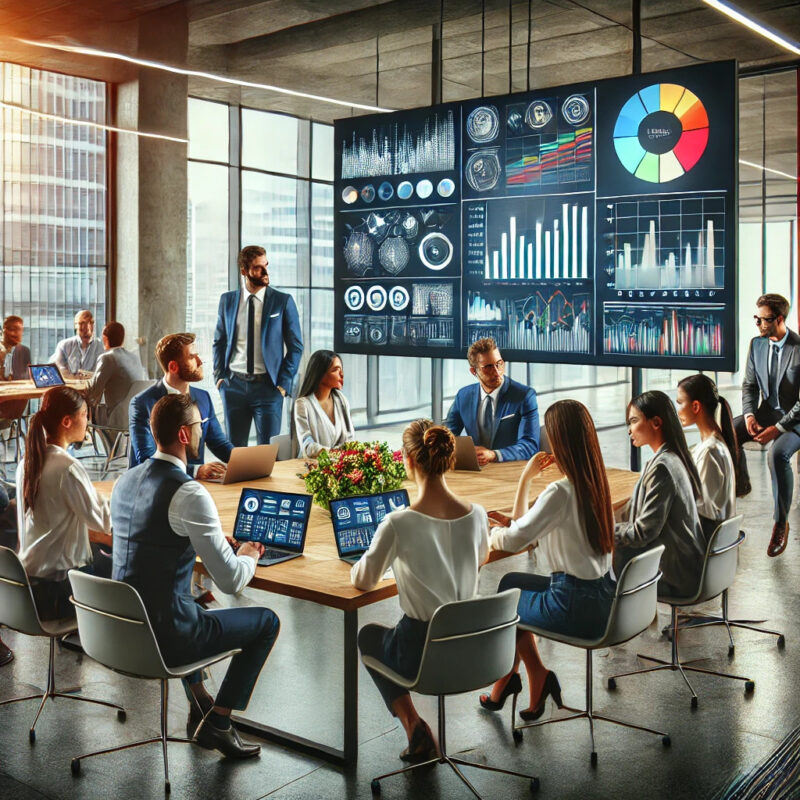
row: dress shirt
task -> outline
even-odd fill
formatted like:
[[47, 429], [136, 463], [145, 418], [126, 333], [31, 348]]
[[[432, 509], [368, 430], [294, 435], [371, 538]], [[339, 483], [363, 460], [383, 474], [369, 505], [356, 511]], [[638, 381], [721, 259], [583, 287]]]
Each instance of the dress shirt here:
[[97, 359], [104, 351], [103, 343], [96, 339], [92, 339], [84, 350], [82, 346], [80, 337], [76, 335], [59, 342], [51, 359], [60, 369], [65, 370], [74, 375], [81, 371], [94, 371]]
[[13, 355], [15, 347], [7, 348], [0, 340], [0, 367], [2, 379], [9, 380], [17, 378], [13, 374]]
[[30, 577], [62, 580], [69, 569], [81, 567], [92, 562], [92, 554], [88, 534], [89, 529], [111, 533], [111, 523], [109, 503], [98, 496], [83, 466], [61, 447], [51, 444], [47, 448], [35, 508], [24, 510], [23, 491], [24, 457], [20, 462], [16, 474], [18, 503], [17, 516], [21, 542], [20, 557], [26, 571]]
[[[247, 289], [243, 282], [237, 315], [236, 332], [236, 339], [229, 368], [234, 372], [247, 373], [248, 300], [251, 294]], [[266, 371], [262, 352], [261, 333], [261, 328], [264, 300], [267, 287], [263, 287], [251, 295], [254, 297], [254, 329], [255, 333], [254, 350], [254, 374], [262, 374]]]
[[476, 595], [478, 586], [478, 571], [488, 552], [488, 520], [485, 509], [472, 503], [471, 511], [462, 517], [452, 520], [434, 518], [410, 509], [393, 510], [378, 526], [369, 549], [351, 569], [351, 580], [356, 589], [367, 590], [373, 588], [383, 576], [391, 563], [397, 585], [401, 610], [411, 618], [428, 621], [438, 607], [447, 602], [469, 599]]
[[295, 428], [302, 456], [306, 458], [316, 458], [322, 450], [340, 446], [355, 439], [355, 433], [349, 410], [349, 404], [345, 396], [337, 390], [332, 391], [334, 411], [334, 422], [331, 421], [314, 394], [298, 398], [295, 403], [294, 410]]
[[[219, 516], [215, 503], [206, 489], [198, 481], [192, 480], [182, 484], [176, 492], [169, 505], [168, 516], [170, 526], [176, 535], [188, 538], [211, 578], [221, 591], [228, 594], [235, 594], [245, 588], [254, 575], [256, 563], [250, 556], [237, 556], [222, 532]], [[175, 456], [157, 451], [151, 458], [167, 461], [186, 471], [186, 464]]]
[[716, 436], [712, 435], [702, 440], [691, 448], [692, 457], [699, 474], [703, 492], [702, 499], [697, 502], [699, 516], [717, 522], [732, 518], [736, 512], [735, 483], [734, 465], [727, 445]]
[[611, 567], [611, 553], [599, 554], [589, 542], [574, 488], [566, 477], [548, 485], [530, 509], [507, 528], [493, 528], [489, 548], [511, 552], [519, 552], [532, 543], [539, 541], [539, 551], [545, 558], [551, 572], [563, 572], [582, 580], [593, 580], [602, 577]]
[[[499, 393], [503, 386], [503, 382], [496, 389], [489, 393], [485, 392], [481, 386], [481, 400], [478, 412], [477, 422], [479, 431], [482, 436], [485, 432], [483, 422], [487, 403], [491, 403], [492, 407], [493, 428], [497, 426], [497, 408]], [[502, 456], [499, 450], [495, 450], [496, 458], [498, 462], [503, 461]], [[489, 440], [491, 441], [492, 436], [488, 436]]]

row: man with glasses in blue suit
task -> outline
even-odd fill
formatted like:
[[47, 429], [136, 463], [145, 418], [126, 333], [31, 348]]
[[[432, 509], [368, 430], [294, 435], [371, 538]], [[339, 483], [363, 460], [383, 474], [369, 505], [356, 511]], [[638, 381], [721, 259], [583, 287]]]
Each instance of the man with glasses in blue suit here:
[[260, 246], [246, 246], [239, 253], [238, 264], [242, 279], [241, 288], [223, 294], [220, 299], [213, 349], [214, 377], [222, 399], [229, 438], [235, 446], [246, 446], [249, 439], [251, 423], [255, 423], [258, 444], [268, 444], [271, 437], [280, 433], [283, 399], [291, 392], [303, 351], [302, 333], [297, 309], [292, 296], [270, 286], [266, 251]]
[[475, 443], [478, 462], [482, 466], [493, 461], [527, 460], [539, 451], [540, 425], [535, 390], [505, 376], [505, 363], [493, 338], [482, 338], [471, 344], [467, 354], [471, 374], [478, 379], [477, 383], [460, 389], [444, 423], [456, 436], [465, 430]]

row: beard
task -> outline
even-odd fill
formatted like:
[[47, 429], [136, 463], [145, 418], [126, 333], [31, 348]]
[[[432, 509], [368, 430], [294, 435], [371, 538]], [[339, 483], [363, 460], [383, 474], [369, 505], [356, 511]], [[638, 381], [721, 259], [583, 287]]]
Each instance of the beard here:
[[184, 364], [181, 363], [178, 374], [180, 379], [187, 382], [197, 382], [203, 379], [203, 375], [204, 375], [202, 366], [197, 367], [193, 370], [188, 367]]

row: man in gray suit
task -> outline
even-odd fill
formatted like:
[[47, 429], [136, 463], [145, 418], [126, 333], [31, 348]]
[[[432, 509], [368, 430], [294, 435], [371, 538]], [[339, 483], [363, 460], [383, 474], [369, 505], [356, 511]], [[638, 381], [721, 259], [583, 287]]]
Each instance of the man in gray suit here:
[[[2, 339], [0, 341], [0, 380], [23, 380], [29, 378], [28, 367], [31, 362], [31, 354], [29, 348], [21, 343], [24, 329], [24, 322], [22, 318], [13, 314], [3, 321]], [[12, 421], [23, 416], [28, 400], [11, 399], [0, 402], [0, 428], [6, 428], [10, 426]]]
[[760, 333], [750, 344], [742, 390], [743, 415], [734, 420], [740, 451], [740, 461], [745, 494], [750, 491], [749, 479], [742, 444], [752, 440], [764, 444], [772, 443], [769, 454], [769, 466], [772, 479], [774, 507], [774, 526], [767, 552], [770, 557], [778, 556], [785, 550], [788, 540], [789, 523], [786, 518], [792, 502], [793, 486], [792, 456], [800, 449], [800, 336], [785, 326], [790, 304], [782, 295], [766, 294], [756, 300], [757, 312], [754, 319]]

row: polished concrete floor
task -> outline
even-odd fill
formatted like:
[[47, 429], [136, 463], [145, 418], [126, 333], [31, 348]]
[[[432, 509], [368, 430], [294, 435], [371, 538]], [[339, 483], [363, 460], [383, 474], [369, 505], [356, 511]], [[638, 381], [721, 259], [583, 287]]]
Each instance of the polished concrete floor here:
[[[765, 619], [788, 636], [785, 649], [778, 649], [774, 637], [743, 630], [735, 632], [736, 654], [729, 658], [726, 635], [721, 628], [689, 631], [681, 639], [684, 658], [708, 657], [711, 667], [749, 676], [757, 682], [754, 694], [746, 695], [740, 682], [705, 676], [692, 677], [700, 701], [697, 709], [690, 708], [690, 696], [678, 674], [666, 673], [622, 679], [615, 693], [605, 689], [608, 675], [635, 668], [637, 651], [668, 657], [669, 646], [659, 633], [668, 611], [644, 635], [621, 647], [595, 654], [595, 710], [669, 731], [673, 745], [665, 749], [656, 736], [597, 723], [598, 766], [592, 768], [587, 722], [575, 721], [528, 731], [517, 746], [509, 732], [510, 706], [496, 715], [477, 708], [477, 693], [448, 699], [448, 746], [466, 757], [538, 775], [543, 798], [712, 798], [734, 778], [766, 757], [797, 724], [800, 717], [800, 648], [794, 622], [800, 613], [800, 540], [800, 513], [792, 508], [790, 546], [781, 558], [767, 559], [765, 551], [771, 525], [771, 496], [765, 453], [749, 452], [754, 492], [739, 503], [748, 537], [742, 548], [739, 574], [731, 592], [731, 616]], [[70, 775], [70, 759], [77, 754], [158, 733], [158, 685], [117, 675], [65, 649], [57, 655], [57, 674], [60, 685], [82, 684], [85, 694], [120, 702], [129, 710], [125, 725], [108, 709], [61, 700], [47, 707], [37, 725], [37, 743], [29, 745], [28, 728], [37, 707], [33, 701], [0, 707], [0, 798], [146, 798], [163, 796], [161, 748], [153, 746], [84, 762], [80, 777]], [[228, 798], [369, 798], [371, 776], [402, 766], [397, 755], [405, 745], [403, 731], [387, 712], [363, 667], [359, 679], [359, 758], [357, 766], [345, 770], [265, 742], [259, 761], [232, 764], [200, 748], [176, 744], [169, 747], [173, 797]], [[282, 632], [247, 712], [252, 718], [341, 746], [342, 621], [339, 612], [250, 590], [236, 602], [269, 604], [282, 618]], [[4, 629], [1, 636], [13, 647], [17, 659], [0, 670], [0, 700], [27, 693], [31, 684], [44, 683], [48, 644]], [[381, 785], [384, 798], [454, 798], [471, 796], [450, 770], [440, 767], [422, 774], [389, 779]], [[557, 672], [568, 705], [583, 704], [584, 652], [545, 641], [540, 646], [546, 663]], [[486, 798], [529, 797], [527, 781], [470, 770], [475, 785]], [[503, 571], [537, 567], [526, 554], [484, 568], [480, 591], [493, 592]], [[623, 429], [602, 434], [605, 456], [610, 466], [626, 466], [629, 451]], [[374, 621], [392, 624], [400, 614], [395, 598], [361, 611], [358, 624]], [[173, 684], [170, 700], [170, 729], [181, 736], [187, 707], [179, 684]], [[425, 717], [435, 723], [435, 702], [420, 696], [418, 706]]]

